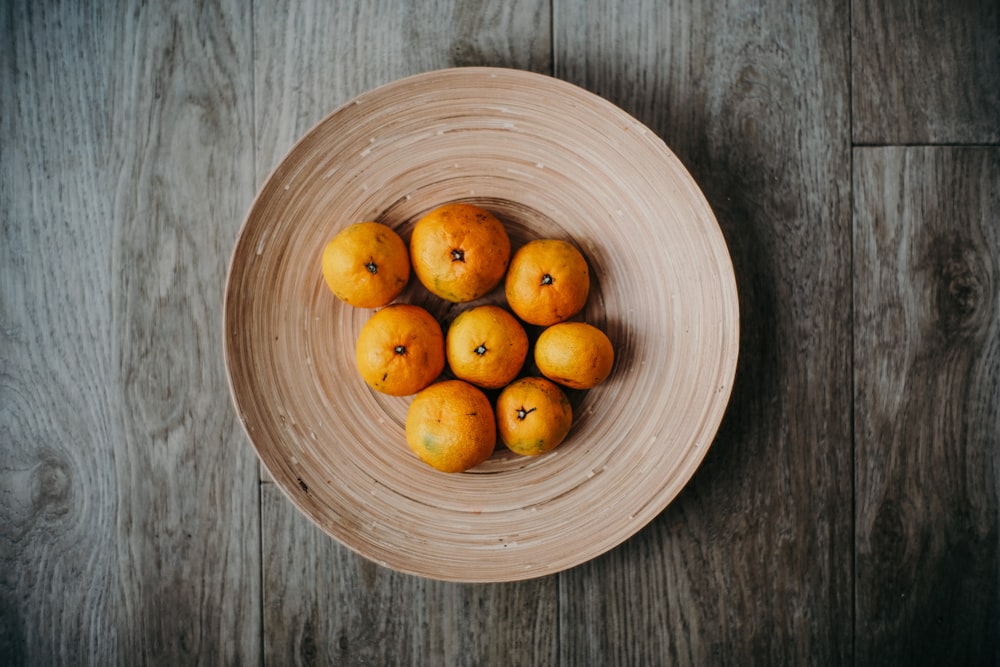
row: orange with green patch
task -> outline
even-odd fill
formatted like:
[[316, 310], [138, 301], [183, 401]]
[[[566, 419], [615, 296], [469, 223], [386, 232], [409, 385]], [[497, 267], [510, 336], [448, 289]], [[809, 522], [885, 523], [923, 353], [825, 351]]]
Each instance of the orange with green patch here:
[[540, 377], [525, 377], [506, 386], [497, 399], [496, 410], [497, 425], [501, 440], [512, 451], [520, 455], [535, 456], [549, 452], [563, 442], [571, 428], [573, 416], [571, 404], [565, 394], [555, 383]]
[[408, 410], [405, 429], [408, 445], [420, 460], [438, 470], [451, 473], [465, 471], [483, 462], [493, 453], [496, 442], [496, 424], [492, 406], [484, 393], [469, 383], [459, 380], [449, 380], [432, 384], [414, 397]]
[[410, 256], [415, 274], [428, 291], [446, 300], [458, 303], [472, 301], [491, 291], [504, 277], [510, 258], [510, 240], [502, 223], [489, 211], [471, 204], [453, 203], [436, 208], [421, 218], [414, 227], [410, 241]]

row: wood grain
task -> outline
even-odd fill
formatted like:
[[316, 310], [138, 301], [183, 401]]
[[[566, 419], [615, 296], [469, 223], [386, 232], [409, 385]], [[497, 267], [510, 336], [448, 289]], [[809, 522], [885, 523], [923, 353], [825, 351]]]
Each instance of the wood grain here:
[[717, 213], [734, 259], [741, 304], [741, 356], [733, 398], [719, 436], [688, 488], [648, 529], [606, 556], [560, 576], [560, 655], [566, 664], [741, 664], [850, 663], [852, 630], [851, 403], [850, 253], [848, 71], [848, 7], [844, 1], [812, 7], [783, 2], [694, 4], [635, 2], [623, 13], [616, 2], [562, 2], [555, 5], [555, 74], [594, 90], [620, 105], [658, 132], [690, 168]]
[[177, 3], [159, 8], [104, 4], [100, 9], [42, 3], [16, 3], [3, 9], [3, 319], [3, 517], [2, 526], [3, 618], [2, 661], [28, 664], [256, 662], [260, 648], [258, 512], [254, 456], [246, 450], [229, 403], [219, 347], [218, 323], [225, 264], [247, 199], [253, 193], [248, 13], [233, 5]]
[[438, 582], [398, 573], [361, 558], [315, 528], [302, 514], [289, 511], [290, 502], [273, 483], [263, 485], [263, 530], [265, 535], [264, 606], [268, 626], [265, 635], [265, 664], [314, 664], [429, 664], [557, 664], [556, 612], [557, 598], [555, 577], [514, 584], [469, 585]]
[[121, 31], [108, 37], [121, 45], [113, 88], [121, 115], [112, 116], [116, 176], [110, 270], [113, 276], [111, 362], [116, 370], [115, 465], [119, 493], [117, 555], [121, 581], [118, 639], [129, 660], [153, 659], [173, 664], [255, 662], [260, 656], [259, 500], [254, 455], [246, 450], [237, 420], [226, 404], [227, 383], [220, 353], [219, 316], [228, 256], [248, 198], [253, 195], [250, 36], [250, 9], [242, 2], [196, 3], [144, 6], [119, 15]]
[[[813, 8], [783, 1], [697, 3], [552, 0], [297, 3], [286, 9], [273, 2], [11, 2], [0, 5], [0, 662], [4, 664], [282, 663], [731, 664], [994, 664], [998, 662], [998, 542], [997, 150], [862, 149], [855, 152], [854, 310], [850, 301], [849, 142], [999, 142], [998, 8], [995, 2], [832, 0]], [[612, 99], [657, 131], [691, 168], [720, 218], [736, 262], [744, 316], [742, 358], [730, 413], [698, 476], [657, 521], [619, 549], [565, 575], [494, 587], [441, 584], [394, 574], [343, 549], [307, 522], [272, 484], [259, 487], [253, 454], [231, 408], [219, 354], [219, 314], [225, 264], [253, 192], [295, 140], [336, 105], [365, 90], [407, 74], [451, 65], [502, 65], [558, 74]], [[852, 516], [850, 436], [855, 434], [856, 534]], [[258, 530], [258, 493], [263, 493], [263, 536]], [[857, 394], [850, 394], [852, 348]]]
[[[0, 218], [0, 595], [0, 662], [7, 664], [72, 664], [85, 655], [104, 665], [116, 662], [118, 568], [115, 557], [117, 484], [115, 472], [115, 413], [111, 406], [116, 369], [112, 363], [110, 240], [115, 226], [111, 200], [94, 194], [114, 185], [113, 175], [101, 168], [109, 142], [107, 123], [113, 113], [111, 101], [99, 91], [107, 85], [112, 46], [78, 6], [59, 10], [42, 3], [10, 2], [0, 10]], [[58, 45], [73, 44], [79, 52]]]
[[1000, 559], [998, 551], [1000, 468], [1000, 150], [995, 148], [893, 148], [855, 150], [856, 397], [857, 487], [857, 657], [861, 664], [993, 664], [1000, 656]]
[[110, 363], [116, 374], [113, 419], [118, 500], [116, 559], [120, 572], [118, 639], [126, 662], [154, 659], [168, 664], [257, 662], [260, 654], [259, 498], [255, 457], [247, 449], [228, 399], [219, 330], [222, 290], [228, 258], [247, 200], [253, 193], [251, 15], [243, 2], [184, 2], [133, 7], [118, 14], [118, 31], [106, 37], [117, 44], [115, 78], [110, 83], [117, 104], [107, 123], [113, 128], [111, 152], [114, 177], [110, 271], [113, 277]]
[[908, 2], [889, 0], [852, 0], [852, 73], [854, 142], [869, 144], [905, 143], [994, 143], [1000, 141], [1000, 6], [995, 0], [919, 0]]

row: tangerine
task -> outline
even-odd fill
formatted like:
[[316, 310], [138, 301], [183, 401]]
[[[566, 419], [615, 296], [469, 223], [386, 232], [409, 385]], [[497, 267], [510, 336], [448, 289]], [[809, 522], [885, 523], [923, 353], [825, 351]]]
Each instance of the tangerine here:
[[504, 277], [510, 258], [510, 241], [503, 224], [490, 212], [480, 207], [465, 203], [453, 203], [438, 207], [421, 218], [412, 231], [410, 242], [410, 252], [413, 269], [421, 283], [432, 293], [446, 300], [457, 303], [471, 301], [491, 291]]
[[446, 358], [454, 376], [484, 388], [497, 389], [511, 382], [518, 374], [527, 356], [529, 344], [525, 330], [515, 317], [501, 307], [493, 305], [482, 305], [463, 311], [452, 323], [445, 338]]
[[422, 390], [437, 378], [443, 370], [445, 361], [442, 329], [436, 319], [428, 312], [419, 306], [407, 304], [393, 304], [379, 310], [362, 327], [356, 343], [356, 363], [361, 376], [368, 385], [377, 391], [396, 396], [410, 395]]
[[364, 308], [376, 308], [386, 305], [398, 296], [408, 282], [411, 268], [407, 248], [400, 236], [392, 228], [380, 223], [368, 221], [352, 224], [340, 231], [325, 247], [321, 262], [323, 276], [328, 287], [339, 299], [352, 306]]
[[518, 317], [528, 323], [540, 326], [547, 326], [564, 321], [581, 311], [589, 296], [590, 282], [588, 265], [581, 252], [571, 243], [558, 239], [541, 239], [531, 241], [520, 248], [511, 260], [505, 283], [505, 292], [508, 304]]
[[415, 396], [408, 409], [405, 429], [408, 446], [425, 463], [443, 472], [462, 472], [482, 463], [493, 453], [496, 442], [496, 424], [493, 410], [488, 398], [481, 390], [462, 380], [447, 380], [430, 385]]
[[500, 438], [510, 450], [520, 455], [535, 456], [551, 451], [566, 438], [572, 423], [572, 408], [566, 394], [554, 383], [542, 377], [524, 377], [506, 386], [498, 396], [495, 411]]
[[546, 377], [565, 386], [577, 389], [589, 389], [604, 381], [610, 373], [614, 359], [614, 351], [611, 341], [605, 333], [593, 325], [582, 322], [563, 322], [548, 327], [539, 336], [535, 345], [534, 357], [537, 368]]

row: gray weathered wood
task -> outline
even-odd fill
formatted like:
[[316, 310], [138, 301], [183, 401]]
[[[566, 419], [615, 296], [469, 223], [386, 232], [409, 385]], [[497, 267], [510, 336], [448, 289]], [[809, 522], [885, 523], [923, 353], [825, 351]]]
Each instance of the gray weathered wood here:
[[253, 192], [250, 46], [250, 13], [240, 2], [135, 6], [130, 3], [78, 8], [76, 3], [15, 3], [3, 9], [3, 363], [3, 555], [3, 661], [47, 664], [164, 662], [169, 664], [257, 662], [260, 652], [258, 494], [253, 453], [247, 450], [228, 400], [218, 326], [226, 263], [244, 207]]
[[855, 150], [856, 397], [857, 501], [857, 653], [859, 664], [995, 664], [1000, 656], [1000, 510], [997, 503], [1000, 490], [1000, 148], [893, 148]]
[[589, 88], [624, 107], [662, 136], [690, 168], [717, 213], [733, 255], [741, 297], [743, 337], [735, 392], [719, 437], [689, 487], [651, 526], [610, 554], [560, 576], [560, 655], [565, 664], [843, 664], [851, 662], [852, 594], [849, 128], [847, 3], [630, 3], [627, 12], [616, 2], [562, 2], [555, 4], [555, 74]]
[[119, 32], [105, 37], [119, 43], [113, 95], [122, 101], [108, 120], [113, 136], [115, 227], [111, 243], [113, 345], [110, 358], [118, 375], [115, 400], [115, 466], [119, 487], [117, 558], [121, 580], [119, 639], [127, 662], [152, 657], [170, 664], [255, 662], [260, 658], [259, 495], [254, 454], [248, 451], [228, 397], [219, 333], [222, 291], [228, 259], [246, 203], [253, 193], [251, 14], [245, 2], [186, 2], [133, 7], [119, 15]]
[[[265, 658], [268, 664], [552, 664], [556, 655], [556, 580], [552, 578], [508, 586], [464, 586], [426, 581], [386, 570], [345, 549], [304, 519], [271, 483], [263, 484], [263, 522]], [[260, 183], [298, 137], [338, 105], [374, 86], [417, 72], [451, 66], [492, 65], [549, 72], [549, 5], [539, 0], [475, 2], [440, 1], [424, 3], [370, 2], [309, 2], [290, 9], [283, 4], [258, 0], [255, 5], [257, 172]]]
[[[100, 168], [106, 156], [112, 100], [100, 93], [109, 83], [112, 46], [79, 8], [59, 10], [29, 2], [6, 3], [0, 13], [0, 258], [0, 606], [0, 662], [11, 664], [71, 664], [80, 656], [92, 656], [96, 662], [113, 663], [117, 654], [114, 632], [117, 620], [118, 567], [115, 556], [116, 522], [115, 423], [119, 416], [111, 406], [117, 370], [112, 362], [111, 294], [113, 287], [109, 242], [113, 234], [113, 175]], [[74, 44], [87, 56], [59, 45]]]
[[1000, 4], [994, 0], [908, 0], [852, 0], [853, 135], [856, 142], [869, 144], [958, 143], [1000, 143]]
[[264, 615], [267, 622], [265, 637], [265, 664], [476, 665], [555, 664], [558, 653], [556, 625], [557, 590], [555, 577], [513, 584], [467, 585], [431, 581], [395, 572], [363, 559], [320, 532], [301, 514], [289, 510], [290, 503], [274, 484], [263, 484], [264, 579]]
[[[0, 13], [0, 664], [749, 664], [988, 664], [1000, 662], [1000, 161], [997, 148], [861, 148], [849, 153], [852, 140], [863, 143], [1000, 143], [1000, 6], [989, 0], [865, 0], [721, 2], [539, 0], [278, 2], [12, 2]], [[220, 351], [220, 310], [226, 262], [256, 188], [295, 140], [335, 106], [380, 83], [438, 67], [478, 64], [552, 72], [609, 98], [654, 128], [690, 167], [717, 213], [732, 251], [741, 291], [743, 339], [737, 387], [719, 437], [692, 483], [654, 523], [610, 554], [557, 576], [510, 585], [466, 586], [417, 579], [378, 567], [340, 546], [309, 523], [272, 484], [259, 482], [256, 460], [230, 405]]]

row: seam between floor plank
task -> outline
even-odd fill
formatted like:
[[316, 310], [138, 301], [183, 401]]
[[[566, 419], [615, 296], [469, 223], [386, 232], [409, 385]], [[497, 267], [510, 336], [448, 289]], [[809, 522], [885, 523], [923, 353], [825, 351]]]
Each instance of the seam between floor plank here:
[[895, 147], [918, 148], [926, 147], [949, 148], [1000, 148], [1000, 143], [959, 142], [945, 143], [936, 143], [916, 142], [912, 143], [898, 142], [881, 143], [875, 142], [860, 142], [856, 143], [852, 143], [852, 148], [891, 148]]
[[851, 549], [850, 558], [851, 660], [851, 664], [856, 667], [858, 650], [857, 641], [857, 626], [858, 622], [857, 603], [857, 514], [858, 510], [857, 489], [856, 384], [856, 333], [857, 321], [856, 312], [857, 300], [856, 296], [857, 288], [855, 270], [855, 255], [856, 251], [855, 188], [854, 80], [854, 2], [847, 2], [848, 20], [848, 52], [847, 56], [848, 68], [847, 84], [848, 106], [848, 138], [851, 145], [848, 148], [849, 179], [848, 184], [848, 204], [850, 242], [849, 247], [849, 268], [851, 295], [850, 314], [850, 401], [849, 412], [851, 477], [850, 481], [851, 497], [851, 516], [850, 523]]
[[[258, 578], [259, 584], [258, 603], [259, 625], [259, 655], [258, 664], [263, 667], [266, 662], [265, 646], [266, 630], [265, 608], [264, 604], [265, 588], [265, 571], [263, 537], [263, 483], [261, 479], [261, 461], [257, 458], [256, 474], [258, 485]], [[258, 186], [257, 179], [258, 169], [257, 128], [256, 63], [257, 59], [255, 22], [257, 2], [250, 2], [250, 103], [251, 125], [252, 183], [255, 190]]]

